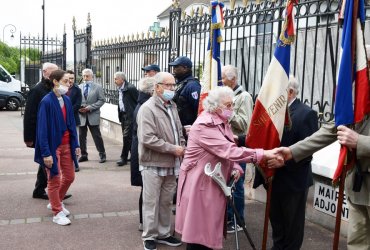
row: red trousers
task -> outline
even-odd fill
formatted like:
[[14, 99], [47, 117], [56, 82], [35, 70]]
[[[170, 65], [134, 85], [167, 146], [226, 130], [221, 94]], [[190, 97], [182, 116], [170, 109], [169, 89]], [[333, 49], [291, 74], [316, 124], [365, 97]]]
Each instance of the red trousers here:
[[58, 161], [58, 170], [59, 174], [50, 178], [50, 171], [47, 167], [46, 169], [48, 177], [48, 181], [47, 185], [48, 189], [48, 195], [52, 210], [55, 215], [62, 211], [62, 207], [61, 203], [67, 191], [74, 180], [75, 176], [75, 172], [71, 153], [71, 149], [69, 144], [61, 144], [57, 149], [56, 154]]

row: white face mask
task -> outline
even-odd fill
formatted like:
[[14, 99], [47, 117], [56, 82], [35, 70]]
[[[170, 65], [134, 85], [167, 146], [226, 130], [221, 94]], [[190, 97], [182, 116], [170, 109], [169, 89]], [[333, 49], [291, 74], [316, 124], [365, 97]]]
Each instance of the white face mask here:
[[67, 86], [60, 84], [58, 85], [60, 86], [56, 89], [60, 95], [64, 95], [68, 92], [69, 88]]

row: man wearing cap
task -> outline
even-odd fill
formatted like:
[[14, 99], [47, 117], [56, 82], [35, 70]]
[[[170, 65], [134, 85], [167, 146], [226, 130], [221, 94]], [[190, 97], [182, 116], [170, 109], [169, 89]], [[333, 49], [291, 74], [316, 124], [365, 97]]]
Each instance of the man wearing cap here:
[[159, 71], [160, 73], [160, 69], [158, 65], [156, 64], [150, 64], [152, 65], [148, 65], [142, 68], [142, 69], [144, 72], [144, 76], [147, 77], [154, 77]]
[[193, 124], [197, 117], [199, 100], [200, 93], [201, 87], [199, 81], [192, 76], [192, 61], [188, 58], [184, 56], [180, 56], [173, 62], [168, 64], [173, 67], [173, 74], [176, 79], [177, 86], [175, 95], [174, 100], [177, 105], [179, 115], [182, 125], [184, 126]]

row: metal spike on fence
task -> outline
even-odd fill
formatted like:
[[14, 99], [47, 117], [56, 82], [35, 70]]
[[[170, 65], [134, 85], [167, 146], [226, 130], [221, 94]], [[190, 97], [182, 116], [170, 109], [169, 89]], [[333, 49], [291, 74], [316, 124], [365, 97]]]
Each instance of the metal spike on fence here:
[[75, 31], [76, 31], [76, 21], [75, 16], [73, 16], [72, 23], [72, 30]]
[[144, 40], [145, 38], [145, 33], [143, 31], [141, 34], [141, 40]]
[[236, 0], [230, 0], [230, 4], [231, 10], [235, 10], [235, 6]]
[[66, 34], [66, 24], [64, 22], [64, 33], [62, 34]]
[[248, 0], [243, 0], [243, 6], [246, 7], [248, 3]]
[[199, 16], [203, 16], [204, 14], [204, 8], [205, 7], [201, 6], [199, 12], [200, 10]]
[[174, 9], [175, 9], [179, 8], [180, 4], [179, 0], [173, 0], [172, 7]]
[[153, 39], [156, 38], [156, 33], [153, 31], [151, 31], [152, 37]]
[[136, 35], [136, 40], [140, 40], [140, 37], [138, 31]]
[[90, 12], [88, 13], [87, 22], [87, 26], [91, 26], [91, 23]]
[[256, 3], [259, 4], [261, 3], [261, 0], [256, 0]]
[[195, 12], [193, 7], [192, 6], [190, 13], [190, 17], [193, 18], [194, 14], [194, 12]]
[[181, 16], [181, 20], [184, 21], [186, 16], [186, 12], [184, 11], [182, 11]]

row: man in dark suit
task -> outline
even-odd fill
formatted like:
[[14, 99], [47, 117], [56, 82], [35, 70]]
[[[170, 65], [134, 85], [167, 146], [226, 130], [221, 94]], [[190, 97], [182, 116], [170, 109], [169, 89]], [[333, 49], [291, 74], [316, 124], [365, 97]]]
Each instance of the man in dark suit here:
[[[288, 249], [300, 249], [302, 244], [304, 235], [305, 211], [308, 189], [313, 183], [311, 165], [312, 155], [298, 162], [292, 161], [287, 161], [285, 167], [277, 170], [273, 179], [272, 186], [270, 220], [272, 228], [273, 250]], [[296, 79], [290, 75], [288, 89], [288, 99], [289, 111], [291, 119], [291, 126], [285, 129], [282, 137], [281, 146], [289, 146], [309, 136], [318, 130], [318, 122], [317, 113], [299, 100], [296, 97], [299, 91], [299, 86]]]
[[79, 108], [80, 118], [79, 137], [81, 152], [81, 156], [78, 162], [88, 161], [88, 156], [86, 144], [87, 140], [87, 128], [89, 128], [94, 141], [96, 147], [99, 153], [100, 160], [99, 163], [104, 163], [106, 160], [106, 154], [103, 140], [101, 134], [99, 124], [100, 126], [100, 110], [101, 106], [105, 103], [105, 99], [104, 92], [101, 85], [97, 84], [93, 82], [93, 71], [90, 69], [84, 69], [82, 72], [84, 83], [79, 86], [82, 94], [82, 102], [80, 110]]
[[121, 123], [123, 138], [123, 146], [122, 151], [120, 156], [120, 160], [116, 161], [118, 166], [123, 166], [127, 164], [128, 154], [131, 148], [132, 136], [133, 114], [137, 104], [138, 95], [138, 91], [135, 86], [128, 82], [124, 73], [122, 72], [115, 72], [115, 83], [118, 89], [119, 96], [118, 107], [118, 118]]
[[[70, 70], [65, 71], [69, 74], [68, 77], [70, 86], [69, 87], [69, 91], [68, 89], [67, 95], [70, 99], [73, 107], [75, 121], [77, 127], [80, 125], [79, 110], [81, 106], [82, 98], [82, 94], [80, 89], [76, 83], [75, 82], [75, 75], [73, 71], [71, 70]], [[79, 165], [76, 165], [75, 168], [75, 172], [79, 172]]]
[[[24, 141], [27, 147], [35, 148], [37, 113], [39, 104], [44, 96], [50, 92], [53, 86], [52, 82], [49, 79], [51, 72], [58, 69], [58, 65], [48, 62], [43, 64], [42, 69], [42, 73], [43, 75], [41, 81], [36, 84], [29, 92], [27, 98], [23, 123], [24, 121]], [[39, 166], [35, 188], [33, 192], [33, 198], [48, 199], [48, 195], [46, 194], [45, 189], [47, 186], [47, 178], [46, 173], [43, 167]]]

